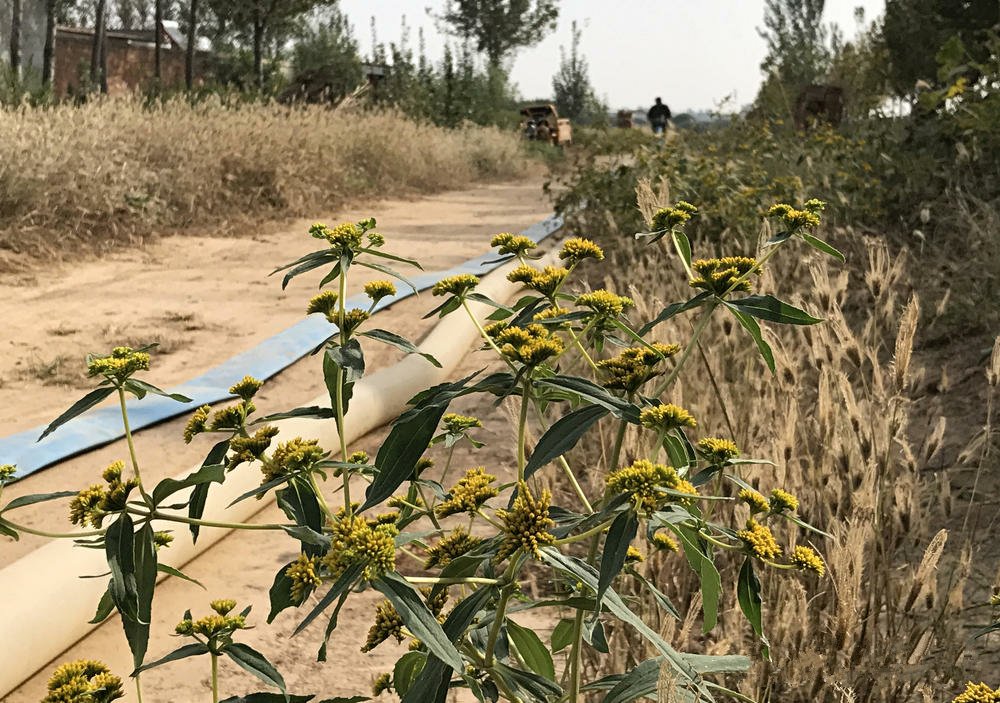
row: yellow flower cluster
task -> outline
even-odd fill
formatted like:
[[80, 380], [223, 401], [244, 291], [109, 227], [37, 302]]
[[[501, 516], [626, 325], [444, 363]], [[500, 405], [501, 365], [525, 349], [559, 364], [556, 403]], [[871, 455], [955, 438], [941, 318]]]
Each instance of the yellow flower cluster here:
[[606, 375], [605, 388], [633, 392], [660, 373], [656, 368], [662, 361], [677, 354], [680, 350], [679, 345], [654, 343], [652, 349], [645, 347], [629, 347], [616, 356], [596, 363]]
[[304, 440], [300, 436], [287, 441], [279, 443], [271, 456], [263, 461], [261, 468], [263, 479], [262, 483], [267, 483], [279, 477], [308, 470], [324, 458], [326, 452], [318, 445], [318, 441], [314, 439]]
[[270, 446], [273, 439], [278, 433], [278, 427], [267, 425], [257, 430], [253, 435], [247, 437], [241, 436], [234, 436], [230, 441], [230, 454], [227, 463], [227, 470], [231, 470], [244, 463], [250, 463], [257, 460], [261, 460], [265, 452]]
[[87, 361], [89, 376], [101, 375], [121, 382], [136, 372], [142, 370], [148, 370], [150, 363], [150, 354], [146, 352], [136, 351], [126, 346], [113, 348], [112, 355], [102, 357], [90, 356]]
[[975, 684], [968, 681], [965, 691], [961, 694], [954, 698], [952, 703], [1000, 703], [1000, 689], [995, 690], [984, 683]]
[[555, 538], [548, 530], [556, 524], [549, 516], [551, 494], [545, 489], [537, 499], [532, 495], [526, 483], [522, 481], [518, 486], [518, 492], [510, 510], [497, 510], [496, 515], [503, 523], [504, 540], [499, 548], [496, 560], [501, 561], [521, 550], [530, 555], [538, 556], [540, 546], [554, 543]]
[[130, 493], [139, 483], [133, 478], [123, 480], [122, 475], [126, 465], [121, 461], [115, 461], [101, 473], [107, 485], [95, 484], [79, 492], [71, 501], [69, 505], [71, 523], [82, 526], [88, 523], [95, 528], [100, 528], [104, 517], [109, 513], [124, 510]]
[[383, 692], [392, 692], [392, 678], [390, 673], [385, 672], [381, 674], [373, 681], [371, 690], [373, 697], [379, 697]]
[[746, 529], [737, 532], [737, 537], [742, 540], [751, 553], [759, 559], [768, 560], [773, 560], [780, 556], [782, 551], [769, 528], [750, 517], [747, 523]]
[[394, 284], [388, 280], [375, 280], [369, 282], [364, 285], [364, 292], [374, 303], [385, 297], [397, 295], [397, 290]]
[[826, 203], [816, 199], [812, 199], [805, 204], [804, 209], [798, 210], [784, 203], [774, 204], [768, 211], [768, 217], [780, 217], [788, 227], [794, 229], [804, 228], [809, 229], [819, 226], [821, 222], [818, 213], [824, 209]]
[[672, 537], [664, 532], [658, 532], [653, 535], [652, 540], [654, 546], [659, 549], [675, 552], [679, 552], [680, 547], [677, 541]]
[[362, 245], [363, 230], [354, 223], [342, 223], [331, 228], [322, 223], [315, 223], [310, 228], [309, 232], [314, 238], [324, 239], [330, 243], [332, 249], [341, 255], [358, 250]]
[[[542, 322], [566, 315], [570, 314], [570, 310], [566, 308], [557, 306], [550, 306], [544, 310], [535, 314], [532, 319], [537, 322]], [[555, 326], [561, 328], [569, 327], [567, 322], [562, 323]]]
[[755, 490], [743, 489], [738, 492], [738, 499], [750, 507], [751, 513], [766, 512], [771, 508], [767, 498]]
[[318, 313], [324, 314], [331, 322], [336, 319], [334, 314], [337, 309], [339, 298], [338, 292], [330, 290], [326, 290], [312, 297], [307, 305], [306, 312], [307, 315]]
[[657, 211], [653, 216], [651, 223], [651, 227], [653, 231], [661, 231], [671, 229], [676, 226], [686, 223], [697, 212], [697, 208], [691, 204], [685, 201], [678, 201], [673, 208], [663, 208]]
[[[210, 640], [226, 642], [231, 641], [231, 636], [236, 630], [248, 629], [245, 616], [241, 614], [229, 615], [230, 611], [235, 607], [236, 602], [230, 599], [212, 601], [210, 605], [215, 612], [196, 620], [187, 617], [175, 626], [175, 633], [184, 636], [200, 635]], [[211, 648], [214, 643], [210, 643]]]
[[383, 600], [376, 608], [375, 620], [368, 632], [366, 640], [360, 651], [367, 653], [372, 650], [390, 637], [394, 637], [397, 642], [402, 642], [404, 638], [402, 631], [404, 624], [403, 620], [389, 600]]
[[12, 464], [2, 464], [0, 467], [0, 484], [6, 483], [13, 478], [17, 470], [16, 466]]
[[374, 231], [369, 231], [366, 236], [368, 240], [369, 246], [373, 248], [379, 248], [385, 244], [385, 237], [381, 233]]
[[562, 267], [546, 266], [542, 270], [526, 265], [521, 265], [509, 273], [507, 277], [509, 281], [523, 284], [527, 287], [540, 293], [548, 298], [552, 298], [565, 280], [569, 273], [568, 269]]
[[627, 564], [642, 563], [645, 559], [639, 549], [634, 546], [629, 546], [627, 550], [625, 562]]
[[357, 563], [364, 563], [363, 577], [371, 581], [384, 573], [393, 569], [395, 565], [395, 538], [398, 533], [395, 525], [379, 524], [374, 526], [362, 518], [352, 515], [342, 515], [332, 525], [331, 548], [323, 559], [323, 564], [328, 570], [332, 578], [336, 579], [350, 566]]
[[739, 450], [735, 443], [730, 440], [712, 437], [701, 438], [697, 443], [697, 448], [714, 466], [739, 456]]
[[245, 401], [250, 401], [262, 387], [263, 382], [253, 377], [248, 375], [238, 382], [232, 385], [229, 389], [229, 393], [240, 398]]
[[516, 361], [528, 366], [534, 366], [563, 352], [564, 346], [561, 339], [553, 335], [543, 326], [535, 322], [524, 327], [506, 327], [499, 331], [494, 338], [495, 342], [504, 356], [512, 361]]
[[47, 693], [41, 703], [107, 703], [125, 697], [121, 679], [110, 672], [109, 668], [100, 661], [90, 660], [79, 660], [63, 664], [55, 669], [47, 684]]
[[442, 421], [443, 429], [450, 434], [457, 434], [473, 428], [479, 428], [483, 426], [481, 421], [477, 417], [459, 415], [454, 413], [448, 413], [443, 416]]
[[432, 289], [432, 295], [437, 296], [452, 295], [454, 296], [463, 297], [478, 285], [479, 281], [478, 277], [472, 274], [457, 274], [443, 279], [435, 284]]
[[799, 502], [795, 496], [781, 489], [775, 489], [771, 491], [770, 504], [770, 508], [771, 512], [778, 514], [786, 511], [790, 511], [794, 512], [798, 508]]
[[239, 430], [245, 424], [246, 416], [253, 412], [255, 408], [252, 402], [246, 401], [238, 404], [223, 408], [215, 412], [212, 416], [208, 424], [208, 430], [212, 431]]
[[441, 517], [462, 513], [475, 514], [480, 507], [489, 499], [499, 494], [498, 487], [491, 485], [497, 480], [495, 476], [486, 473], [483, 467], [476, 467], [466, 471], [465, 475], [459, 480], [451, 490], [448, 497], [437, 506], [437, 514]]
[[813, 572], [822, 577], [825, 573], [825, 566], [819, 555], [811, 547], [799, 545], [795, 547], [789, 561], [800, 569]]
[[370, 459], [369, 454], [363, 450], [358, 450], [348, 456], [347, 463], [362, 465], [369, 463]]
[[696, 427], [697, 422], [690, 412], [683, 408], [673, 404], [668, 403], [645, 408], [640, 413], [640, 423], [647, 428], [665, 432], [676, 428], [687, 427], [691, 428]]
[[321, 585], [322, 580], [318, 573], [319, 567], [319, 561], [317, 557], [311, 557], [303, 553], [285, 569], [285, 575], [292, 581], [291, 594], [295, 603], [301, 604], [312, 589]]
[[465, 528], [460, 527], [441, 539], [432, 547], [427, 550], [427, 558], [424, 565], [425, 569], [447, 566], [451, 561], [460, 556], [467, 553], [481, 544], [483, 540], [469, 534]]
[[506, 232], [495, 235], [491, 241], [490, 246], [498, 249], [499, 255], [507, 255], [522, 256], [530, 250], [537, 247], [537, 243], [525, 236]]
[[742, 278], [753, 270], [757, 263], [755, 259], [748, 257], [725, 257], [712, 259], [701, 259], [693, 262], [692, 267], [699, 276], [690, 281], [690, 285], [695, 288], [704, 290], [720, 296], [730, 292], [730, 287], [734, 291], [749, 291], [751, 287], [750, 280]]
[[155, 531], [153, 534], [153, 538], [154, 548], [157, 549], [168, 546], [174, 541], [173, 535], [166, 531]]
[[616, 318], [621, 316], [626, 308], [634, 306], [634, 302], [630, 297], [620, 296], [603, 289], [590, 292], [579, 295], [576, 300], [576, 304], [581, 307], [587, 307], [600, 316], [611, 318]]
[[629, 494], [638, 509], [648, 513], [655, 510], [667, 501], [669, 497], [662, 489], [668, 489], [697, 496], [697, 491], [691, 483], [681, 478], [673, 467], [661, 464], [655, 464], [647, 460], [639, 459], [629, 466], [614, 471], [607, 477], [607, 486], [610, 494]]
[[210, 406], [206, 405], [197, 409], [192, 415], [185, 427], [183, 434], [185, 443], [190, 443], [196, 435], [205, 431], [211, 410]]
[[[346, 332], [348, 336], [352, 335], [362, 324], [370, 318], [370, 313], [362, 309], [354, 308], [345, 312], [342, 328]], [[330, 321], [336, 323], [336, 319]]]
[[596, 243], [589, 239], [576, 237], [566, 240], [561, 249], [559, 256], [560, 259], [566, 261], [569, 265], [574, 266], [587, 259], [593, 259], [600, 261], [604, 259], [604, 252]]

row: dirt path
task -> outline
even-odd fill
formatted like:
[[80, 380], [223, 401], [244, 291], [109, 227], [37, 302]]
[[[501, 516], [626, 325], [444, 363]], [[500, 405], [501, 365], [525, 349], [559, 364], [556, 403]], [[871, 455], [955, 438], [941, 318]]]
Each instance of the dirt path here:
[[[0, 426], [6, 434], [47, 422], [79, 394], [86, 381], [79, 369], [85, 351], [100, 351], [119, 343], [159, 341], [162, 347], [148, 379], [166, 387], [193, 376], [301, 319], [304, 303], [314, 291], [312, 279], [281, 292], [279, 282], [265, 277], [275, 263], [289, 261], [314, 247], [305, 232], [311, 221], [298, 221], [266, 235], [240, 239], [179, 236], [105, 260], [0, 283], [9, 310], [7, 352], [0, 360]], [[254, 606], [251, 623], [260, 626], [242, 639], [273, 659], [293, 692], [318, 692], [319, 698], [369, 693], [370, 681], [390, 667], [406, 646], [388, 642], [367, 655], [360, 652], [377, 597], [367, 593], [350, 598], [331, 643], [328, 664], [315, 663], [322, 624], [289, 639], [302, 614], [287, 611], [271, 626], [265, 625], [269, 587], [276, 570], [298, 551], [287, 537], [265, 532], [230, 536], [184, 568], [207, 589], [171, 578], [158, 588], [148, 659], [157, 658], [181, 644], [171, 633], [186, 608], [203, 615], [211, 598], [230, 597]], [[544, 218], [549, 212], [538, 183], [486, 186], [411, 202], [386, 202], [368, 209], [328, 215], [328, 221], [354, 220], [374, 214], [387, 238], [387, 250], [420, 259], [428, 271], [453, 265], [483, 252], [492, 233], [521, 229]], [[140, 432], [137, 441], [147, 480], [154, 481], [202, 460], [208, 444], [184, 445], [180, 437], [185, 417]], [[89, 485], [107, 464], [125, 454], [119, 441], [32, 476], [6, 490], [4, 497]], [[487, 465], [492, 473], [508, 476], [514, 464], [504, 433], [510, 430], [507, 414], [483, 398], [456, 404], [456, 411], [476, 414], [488, 421], [480, 436], [488, 445], [472, 455], [464, 448], [455, 454], [456, 467]], [[182, 661], [144, 675], [145, 703], [209, 700], [207, 660]], [[316, 395], [323, 382], [315, 358], [305, 358], [270, 381], [258, 397], [262, 412], [289, 409]], [[83, 657], [104, 659], [116, 672], [127, 674], [130, 660], [118, 620], [114, 618], [59, 657], [59, 661]], [[418, 340], [433, 324], [419, 317], [433, 305], [426, 295], [407, 300], [378, 315], [379, 325]], [[17, 512], [19, 522], [43, 529], [65, 529], [65, 507], [48, 504]], [[3, 700], [7, 703], [35, 703], [42, 695], [49, 666]], [[223, 664], [221, 678], [224, 696], [260, 689], [239, 670]], [[27, 536], [16, 544], [6, 540], [0, 546], [0, 567], [45, 542]], [[366, 348], [369, 370], [393, 363], [400, 355], [379, 345]], [[381, 430], [360, 440], [354, 447], [374, 452], [385, 431]], [[486, 366], [490, 358], [474, 352], [460, 371], [474, 371]], [[280, 521], [280, 511], [271, 505], [254, 518], [263, 522]], [[545, 622], [523, 618], [523, 624], [542, 630]], [[400, 568], [419, 569], [412, 560]], [[170, 564], [169, 549], [161, 557]]]

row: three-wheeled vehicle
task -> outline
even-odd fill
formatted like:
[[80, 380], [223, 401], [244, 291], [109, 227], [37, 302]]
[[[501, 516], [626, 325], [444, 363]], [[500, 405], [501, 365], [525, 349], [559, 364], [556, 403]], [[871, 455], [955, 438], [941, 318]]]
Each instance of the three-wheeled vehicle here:
[[546, 141], [556, 146], [564, 146], [572, 143], [572, 126], [569, 118], [559, 118], [555, 105], [551, 104], [540, 104], [525, 107], [521, 111], [522, 119], [520, 127], [523, 138], [533, 141]]

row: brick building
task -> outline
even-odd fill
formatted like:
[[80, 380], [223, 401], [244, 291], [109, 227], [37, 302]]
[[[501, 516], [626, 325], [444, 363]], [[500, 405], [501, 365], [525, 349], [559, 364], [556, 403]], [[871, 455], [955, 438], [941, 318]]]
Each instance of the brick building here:
[[[118, 95], [148, 89], [153, 82], [155, 59], [155, 30], [107, 30], [105, 36], [108, 94]], [[58, 98], [81, 94], [89, 83], [90, 64], [94, 33], [93, 29], [57, 27], [53, 92]], [[161, 23], [161, 75], [163, 89], [182, 88], [185, 82], [186, 48], [187, 38], [179, 29], [176, 22]], [[200, 82], [208, 58], [207, 41], [199, 39], [194, 66], [195, 81]]]

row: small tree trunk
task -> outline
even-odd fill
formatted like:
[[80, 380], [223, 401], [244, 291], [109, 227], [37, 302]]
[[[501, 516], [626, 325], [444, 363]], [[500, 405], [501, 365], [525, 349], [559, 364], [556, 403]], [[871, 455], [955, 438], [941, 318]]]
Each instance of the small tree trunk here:
[[106, 93], [106, 78], [102, 69], [106, 67], [104, 50], [106, 17], [106, 0], [97, 0], [95, 8], [95, 24], [91, 55], [90, 76], [91, 88], [95, 89], [99, 86], [103, 86]]
[[263, 50], [265, 27], [264, 22], [255, 18], [254, 25], [253, 50], [254, 56], [254, 72], [258, 90], [262, 92], [264, 87]]
[[46, 19], [45, 40], [43, 52], [42, 78], [44, 87], [51, 88], [54, 81], [55, 57], [56, 29], [57, 25], [56, 8], [57, 0], [46, 0]]
[[154, 19], [155, 30], [154, 45], [154, 81], [158, 91], [162, 78], [162, 37], [163, 5], [162, 0], [155, 0]]
[[185, 73], [185, 80], [186, 88], [189, 92], [193, 89], [194, 81], [194, 66], [197, 38], [197, 22], [198, 0], [190, 0], [189, 14], [188, 19], [188, 31], [186, 52]]
[[22, 15], [22, 4], [21, 0], [13, 0], [12, 5], [12, 12], [10, 38], [10, 59], [9, 63], [13, 79], [16, 85], [19, 82], [21, 66], [21, 37]]

